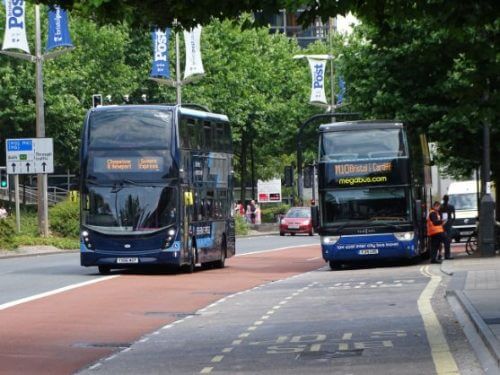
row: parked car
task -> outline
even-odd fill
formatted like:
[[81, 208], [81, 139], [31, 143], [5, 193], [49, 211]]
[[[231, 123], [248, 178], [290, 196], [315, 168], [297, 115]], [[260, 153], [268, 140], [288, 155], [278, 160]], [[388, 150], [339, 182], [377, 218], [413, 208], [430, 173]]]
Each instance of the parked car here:
[[308, 207], [292, 207], [280, 221], [280, 235], [284, 236], [286, 232], [293, 236], [297, 233], [304, 233], [313, 236], [313, 229], [311, 217], [311, 209]]

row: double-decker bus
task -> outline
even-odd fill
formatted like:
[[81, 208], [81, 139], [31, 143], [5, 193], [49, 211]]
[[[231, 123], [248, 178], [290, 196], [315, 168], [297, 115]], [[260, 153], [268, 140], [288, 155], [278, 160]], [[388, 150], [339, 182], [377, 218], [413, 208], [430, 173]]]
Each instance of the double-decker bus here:
[[232, 216], [233, 186], [231, 129], [227, 116], [189, 107], [170, 105], [128, 105], [124, 106], [104, 106], [91, 109], [85, 118], [81, 146], [81, 266], [98, 266], [99, 273], [108, 273], [111, 269], [153, 265], [170, 265], [180, 267], [191, 273], [197, 263], [223, 268], [225, 259], [235, 254], [234, 220]]
[[410, 145], [408, 133], [402, 123], [394, 121], [354, 121], [320, 125], [319, 131], [319, 146], [318, 207], [312, 210], [321, 240], [322, 255], [325, 261], [329, 262], [331, 268], [336, 269], [346, 263], [380, 259], [412, 258], [426, 252], [425, 229], [425, 205], [430, 204], [430, 175], [427, 143], [424, 136], [419, 137]]

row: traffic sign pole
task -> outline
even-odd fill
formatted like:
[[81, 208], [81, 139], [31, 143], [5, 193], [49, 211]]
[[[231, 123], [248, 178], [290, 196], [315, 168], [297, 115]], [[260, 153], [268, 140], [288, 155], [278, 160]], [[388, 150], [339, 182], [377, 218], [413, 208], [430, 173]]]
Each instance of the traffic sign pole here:
[[[43, 58], [41, 44], [40, 8], [39, 4], [35, 4], [35, 47], [36, 69], [36, 134], [37, 138], [45, 138], [44, 108], [43, 77]], [[48, 224], [48, 204], [47, 181], [47, 175], [39, 173], [37, 178], [38, 190], [38, 216], [39, 232], [43, 237], [47, 237], [49, 235]]]
[[16, 227], [17, 233], [20, 233], [21, 229], [20, 218], [20, 207], [19, 186], [19, 175], [17, 174], [15, 175], [14, 176], [15, 198], [16, 221]]

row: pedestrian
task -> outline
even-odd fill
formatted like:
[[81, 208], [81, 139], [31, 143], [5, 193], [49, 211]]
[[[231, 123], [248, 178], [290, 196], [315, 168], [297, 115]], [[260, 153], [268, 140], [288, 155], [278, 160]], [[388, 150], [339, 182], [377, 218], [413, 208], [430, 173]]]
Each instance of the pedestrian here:
[[251, 223], [251, 206], [250, 201], [247, 201], [245, 212], [245, 216], [246, 220], [247, 223]]
[[440, 203], [436, 201], [433, 206], [429, 213], [427, 220], [427, 234], [430, 238], [430, 251], [431, 263], [442, 263], [438, 258], [438, 252], [439, 248], [444, 241], [445, 233], [444, 234], [443, 222], [439, 213], [440, 207]]
[[245, 215], [245, 208], [241, 200], [239, 200], [238, 203], [238, 207], [239, 215], [243, 217], [244, 219]]
[[255, 214], [255, 224], [260, 225], [261, 223], [261, 211], [260, 206], [257, 202], [255, 205], [256, 209]]
[[449, 204], [449, 196], [444, 194], [442, 204], [440, 208], [440, 212], [443, 223], [443, 227], [445, 232], [444, 239], [444, 259], [454, 259], [451, 255], [451, 244], [453, 236], [452, 237], [453, 229], [453, 224], [455, 220], [455, 209], [453, 205]]
[[256, 216], [256, 212], [257, 208], [254, 200], [251, 200], [251, 201], [249, 205], [250, 211], [250, 219], [252, 224], [255, 224]]
[[6, 209], [2, 206], [0, 206], [0, 219], [6, 219], [8, 215], [8, 213]]

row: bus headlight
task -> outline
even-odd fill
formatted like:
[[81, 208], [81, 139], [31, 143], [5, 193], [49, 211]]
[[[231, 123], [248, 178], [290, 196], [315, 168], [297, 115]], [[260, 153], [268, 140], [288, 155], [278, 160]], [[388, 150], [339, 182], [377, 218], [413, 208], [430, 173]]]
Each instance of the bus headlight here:
[[175, 237], [176, 232], [175, 228], [170, 228], [167, 232], [167, 236], [164, 243], [163, 248], [164, 249], [170, 247]]
[[406, 232], [398, 232], [394, 233], [396, 240], [401, 241], [409, 241], [413, 240], [414, 236], [414, 232], [413, 231], [410, 231]]
[[84, 229], [81, 233], [81, 236], [83, 241], [87, 248], [92, 248], [92, 244], [90, 242], [89, 236], [89, 232], [85, 230]]
[[340, 238], [340, 236], [322, 236], [321, 239], [321, 243], [324, 245], [334, 245]]

